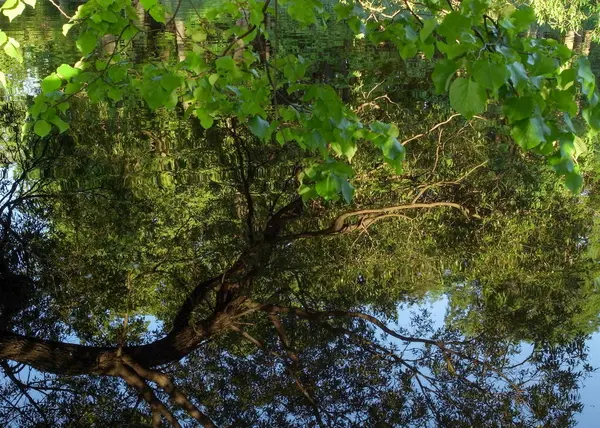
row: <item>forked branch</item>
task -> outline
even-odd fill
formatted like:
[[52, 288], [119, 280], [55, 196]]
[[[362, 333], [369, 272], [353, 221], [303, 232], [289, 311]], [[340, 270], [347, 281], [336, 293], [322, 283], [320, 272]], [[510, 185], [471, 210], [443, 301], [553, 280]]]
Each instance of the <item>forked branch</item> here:
[[116, 374], [123, 379], [124, 379], [127, 384], [134, 388], [145, 401], [149, 404], [152, 414], [152, 422], [154, 428], [159, 428], [161, 425], [161, 416], [164, 416], [167, 421], [175, 428], [180, 428], [181, 426], [177, 420], [169, 410], [156, 396], [148, 384], [134, 371], [128, 368], [125, 365], [121, 364], [116, 367]]
[[[391, 215], [404, 211], [414, 209], [429, 209], [441, 207], [449, 207], [459, 210], [468, 216], [468, 210], [464, 207], [456, 203], [450, 202], [435, 202], [433, 203], [414, 203], [403, 205], [393, 206], [376, 209], [367, 209], [354, 211], [345, 213], [335, 218], [329, 227], [315, 231], [308, 231], [282, 237], [280, 241], [288, 241], [303, 238], [319, 236], [325, 236], [353, 232], [384, 218], [395, 217]], [[359, 219], [354, 223], [347, 223], [352, 218]]]
[[122, 358], [123, 362], [136, 372], [135, 373], [144, 379], [155, 383], [168, 394], [172, 401], [180, 406], [193, 418], [202, 424], [203, 427], [208, 428], [215, 428], [216, 426], [208, 416], [202, 412], [179, 390], [168, 376], [160, 372], [144, 368], [128, 355], [124, 355]]

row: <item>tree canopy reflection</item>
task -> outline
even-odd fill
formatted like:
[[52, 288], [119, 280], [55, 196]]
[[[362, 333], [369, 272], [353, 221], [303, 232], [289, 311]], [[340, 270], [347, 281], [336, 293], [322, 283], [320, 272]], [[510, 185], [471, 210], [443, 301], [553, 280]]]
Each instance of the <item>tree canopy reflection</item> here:
[[[5, 378], [0, 391], [0, 423], [4, 426], [140, 426], [196, 422], [206, 426], [570, 426], [580, 408], [578, 389], [589, 370], [584, 340], [598, 328], [600, 301], [597, 282], [596, 147], [593, 137], [578, 142], [577, 176], [585, 180], [583, 191], [569, 191], [544, 160], [548, 152], [525, 152], [513, 144], [509, 122], [490, 111], [482, 114], [454, 114], [428, 81], [433, 64], [422, 58], [423, 74], [416, 76], [384, 47], [356, 49], [328, 69], [314, 58], [308, 58], [302, 84], [327, 87], [310, 106], [332, 115], [305, 117], [297, 123], [337, 136], [360, 122], [377, 123], [370, 138], [390, 137], [402, 147], [393, 159], [389, 148], [365, 144], [349, 157], [344, 137], [314, 150], [287, 140], [317, 143], [317, 136], [276, 134], [262, 115], [208, 114], [208, 107], [190, 116], [184, 96], [156, 106], [148, 93], [105, 99], [91, 89], [69, 97], [68, 131], [35, 132], [31, 109], [41, 102], [17, 97], [2, 103], [0, 231], [0, 355]], [[256, 89], [256, 106], [246, 99], [249, 110], [293, 106], [301, 113], [306, 100], [285, 85], [270, 87], [267, 71], [257, 71], [258, 79], [249, 83], [234, 75], [219, 100], [235, 111], [227, 97]], [[195, 56], [180, 57], [183, 42], [168, 24], [147, 39], [135, 39], [147, 52], [119, 50], [146, 65], [147, 77], [164, 79], [157, 64], [187, 64]], [[421, 303], [444, 296], [448, 302], [444, 325], [437, 325]], [[266, 38], [243, 46], [264, 62]], [[424, 90], [425, 98], [398, 86], [395, 73]], [[116, 51], [98, 49], [87, 54], [110, 60]], [[279, 41], [282, 53], [299, 41], [290, 36]], [[271, 56], [273, 73], [288, 65]], [[283, 117], [280, 129], [290, 129], [297, 124]], [[331, 131], [325, 119], [344, 124]], [[326, 178], [349, 180], [331, 187]], [[339, 30], [350, 47], [349, 32]]]

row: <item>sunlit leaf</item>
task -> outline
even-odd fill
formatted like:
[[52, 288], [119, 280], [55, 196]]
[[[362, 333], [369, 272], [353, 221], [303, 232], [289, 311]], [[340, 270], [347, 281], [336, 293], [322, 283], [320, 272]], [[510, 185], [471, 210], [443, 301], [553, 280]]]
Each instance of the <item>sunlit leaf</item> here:
[[66, 80], [69, 80], [74, 77], [81, 73], [81, 70], [78, 69], [71, 66], [67, 64], [63, 64], [57, 68], [57, 74], [61, 77]]
[[44, 120], [37, 120], [34, 126], [34, 130], [35, 134], [41, 137], [44, 137], [49, 134], [52, 128], [50, 124]]
[[6, 3], [2, 8], [2, 13], [9, 18], [9, 21], [11, 21], [17, 17], [17, 16], [21, 15], [25, 8], [25, 3], [21, 1], [17, 1], [15, 5], [14, 6], [10, 8], [6, 8]]
[[42, 90], [44, 93], [48, 93], [53, 92], [57, 90], [61, 87], [62, 83], [62, 79], [55, 73], [53, 73], [42, 80], [41, 85]]
[[20, 50], [20, 46], [18, 42], [14, 39], [11, 37], [9, 37], [7, 42], [4, 45], [4, 50], [7, 55], [15, 59], [20, 63], [24, 62], [23, 61], [23, 58]]

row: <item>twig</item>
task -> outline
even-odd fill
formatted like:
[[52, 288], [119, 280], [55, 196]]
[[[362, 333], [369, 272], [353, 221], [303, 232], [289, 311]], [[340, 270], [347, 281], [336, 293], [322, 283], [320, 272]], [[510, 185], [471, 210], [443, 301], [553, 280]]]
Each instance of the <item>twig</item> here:
[[404, 145], [414, 140], [429, 134], [439, 127], [444, 125], [448, 123], [454, 119], [455, 118], [462, 115], [457, 113], [449, 117], [446, 121], [439, 123], [426, 132], [414, 136], [402, 142], [401, 144]]
[[412, 9], [409, 4], [407, 0], [403, 0], [404, 3], [409, 12], [413, 15], [419, 24], [419, 25], [423, 26], [424, 25], [422, 20], [421, 19]]
[[58, 4], [53, 0], [49, 0], [52, 5], [65, 17], [70, 20], [72, 19], [72, 17], [65, 13], [61, 8], [59, 4]]
[[[235, 37], [233, 41], [229, 44], [221, 54], [220, 56], [222, 57], [226, 55], [233, 47], [237, 42], [241, 40], [245, 37], [249, 35], [257, 29], [259, 27], [256, 25], [252, 25], [248, 30], [241, 35], [237, 37]], [[266, 0], [264, 5], [262, 9], [262, 13], [265, 14], [267, 10], [270, 3], [270, 0]]]

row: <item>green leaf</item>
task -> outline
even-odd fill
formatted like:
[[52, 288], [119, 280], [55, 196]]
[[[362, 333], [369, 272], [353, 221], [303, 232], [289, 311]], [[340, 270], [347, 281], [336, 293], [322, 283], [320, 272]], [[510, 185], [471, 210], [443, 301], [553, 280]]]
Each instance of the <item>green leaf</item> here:
[[595, 97], [596, 81], [595, 77], [591, 69], [590, 63], [588, 59], [583, 57], [578, 60], [577, 65], [577, 79], [581, 84], [581, 89], [584, 95], [586, 95], [588, 102], [593, 105], [597, 104], [597, 97]]
[[318, 195], [316, 191], [313, 186], [310, 186], [306, 184], [301, 184], [298, 190], [298, 194], [302, 197], [302, 200], [306, 202], [307, 201], [313, 198], [316, 198]]
[[7, 88], [8, 85], [7, 84], [6, 76], [4, 72], [0, 72], [0, 83], [3, 87]]
[[517, 32], [521, 32], [527, 30], [532, 23], [535, 22], [535, 14], [532, 8], [527, 6], [522, 6], [517, 9], [511, 16], [511, 21]]
[[558, 76], [557, 79], [557, 87], [562, 90], [566, 90], [573, 86], [577, 75], [577, 71], [572, 68], [563, 70]]
[[434, 83], [436, 90], [437, 94], [445, 93], [448, 89], [452, 77], [455, 73], [458, 68], [456, 62], [448, 59], [444, 59], [437, 62], [434, 68], [432, 75], [432, 79]]
[[470, 79], [458, 78], [452, 84], [450, 88], [450, 103], [453, 109], [468, 119], [472, 118], [475, 115], [483, 112], [486, 107], [487, 98], [485, 89], [476, 82]]
[[600, 130], [600, 106], [593, 107], [583, 108], [582, 115], [587, 124], [594, 130], [596, 131]]
[[473, 44], [465, 43], [453, 43], [448, 46], [446, 52], [448, 59], [454, 59], [470, 51], [475, 47]]
[[505, 65], [494, 63], [486, 59], [480, 59], [473, 62], [472, 71], [473, 77], [475, 81], [484, 87], [491, 90], [495, 93], [505, 82], [508, 77], [508, 71]]
[[60, 133], [63, 133], [68, 130], [69, 126], [68, 123], [67, 123], [57, 116], [55, 116], [49, 121], [53, 124], [58, 128]]
[[566, 174], [565, 180], [565, 184], [568, 189], [573, 193], [578, 193], [582, 187], [583, 185], [583, 180], [580, 174], [576, 172], [568, 172], [570, 173]]
[[270, 133], [270, 126], [269, 122], [263, 119], [257, 115], [250, 119], [248, 125], [251, 132], [256, 136], [262, 140], [265, 140]]
[[309, 4], [305, 4], [305, 0], [290, 0], [288, 3], [288, 7], [287, 11], [290, 17], [302, 24], [306, 26], [307, 25], [314, 24], [316, 21], [316, 17], [314, 8]]
[[28, 5], [33, 8], [35, 8], [36, 4], [36, 0], [23, 0], [23, 2], [27, 5]]
[[531, 68], [531, 75], [535, 76], [544, 75], [553, 75], [556, 70], [558, 64], [554, 59], [547, 56], [539, 53], [534, 54], [529, 56], [529, 60], [533, 60], [533, 65]]
[[57, 74], [61, 77], [66, 80], [70, 80], [71, 78], [77, 76], [82, 71], [78, 69], [71, 66], [67, 64], [63, 64], [57, 68]]
[[390, 136], [384, 143], [382, 147], [383, 152], [384, 156], [390, 159], [394, 160], [399, 158], [404, 159], [405, 153], [405, 148], [399, 142], [396, 138]]
[[0, 9], [11, 9], [17, 6], [19, 0], [6, 0], [2, 6], [0, 6]]
[[420, 40], [424, 42], [433, 32], [437, 25], [437, 21], [436, 20], [432, 18], [433, 19], [427, 19], [423, 21], [423, 26], [420, 32]]
[[192, 34], [191, 38], [193, 42], [198, 42], [196, 43], [203, 42], [207, 39], [207, 34], [204, 32], [201, 31], [197, 31], [193, 33]]
[[528, 118], [533, 114], [534, 104], [534, 100], [530, 97], [514, 97], [505, 100], [502, 107], [504, 113], [507, 117], [511, 123], [524, 119]]
[[51, 129], [51, 125], [47, 122], [43, 120], [39, 120], [35, 123], [34, 128], [34, 133], [40, 137], [44, 137], [50, 133]]
[[119, 89], [111, 86], [107, 93], [108, 97], [114, 101], [116, 102], [122, 100], [122, 91]]
[[23, 62], [23, 58], [19, 48], [20, 44], [16, 40], [11, 37], [9, 37], [7, 42], [5, 43], [4, 48], [5, 53], [9, 56], [15, 59], [20, 63], [21, 63]]
[[107, 73], [109, 77], [113, 83], [118, 83], [124, 80], [127, 76], [127, 70], [123, 67], [116, 65], [114, 65], [109, 68]]
[[219, 75], [216, 73], [214, 73], [209, 76], [208, 80], [212, 87], [213, 86], [219, 78]]
[[165, 24], [166, 22], [165, 14], [166, 12], [164, 8], [161, 4], [157, 4], [149, 10], [149, 13], [155, 21], [160, 23]]
[[399, 47], [399, 53], [401, 57], [403, 60], [407, 60], [413, 57], [417, 54], [418, 50], [416, 44], [408, 42], [403, 42]]
[[325, 178], [317, 182], [315, 186], [315, 189], [318, 195], [326, 199], [337, 199], [340, 188], [339, 178], [333, 174], [328, 173]]
[[219, 71], [219, 69], [229, 71], [235, 69], [235, 62], [231, 56], [225, 56], [219, 58], [215, 61], [215, 65]]
[[514, 62], [506, 66], [509, 72], [512, 83], [515, 88], [520, 91], [524, 88], [529, 80], [526, 71], [524, 67], [520, 62]]
[[445, 16], [441, 24], [438, 28], [438, 33], [446, 38], [447, 44], [452, 44], [458, 39], [463, 32], [470, 32], [472, 23], [470, 19], [457, 11], [453, 11]]
[[104, 71], [108, 66], [108, 62], [100, 59], [96, 60], [94, 64], [97, 71]]
[[393, 167], [397, 175], [398, 174], [402, 174], [403, 170], [403, 159], [400, 157], [396, 159], [392, 159], [385, 157], [384, 159], [386, 163]]
[[398, 137], [399, 133], [399, 129], [395, 124], [385, 123], [378, 121], [374, 121], [369, 126], [371, 130], [379, 134], [394, 138]]
[[6, 43], [8, 39], [8, 37], [4, 32], [0, 30], [0, 45], [4, 45], [4, 43]]
[[71, 28], [75, 26], [76, 24], [69, 23], [62, 25], [62, 35], [66, 37]]
[[335, 141], [330, 143], [332, 148], [339, 154], [347, 157], [350, 162], [355, 154], [358, 148], [356, 144], [352, 140], [348, 139], [341, 139], [343, 140]]
[[577, 62], [577, 75], [582, 82], [591, 82], [595, 81], [595, 77], [592, 71], [591, 66], [589, 59], [585, 57], [580, 57]]
[[336, 2], [333, 8], [334, 11], [337, 17], [338, 22], [342, 20], [350, 18], [351, 14], [353, 13], [356, 6], [355, 5], [351, 3], [345, 4], [338, 2]]
[[542, 117], [536, 116], [516, 122], [513, 127], [511, 134], [519, 146], [525, 149], [531, 149], [547, 141], [547, 137], [552, 133], [550, 129]]
[[561, 91], [555, 90], [551, 92], [551, 97], [556, 103], [556, 105], [560, 111], [569, 113], [572, 117], [576, 115], [578, 109], [574, 94], [570, 91]]
[[95, 50], [97, 45], [97, 37], [92, 31], [88, 31], [84, 33], [77, 39], [76, 44], [77, 48], [85, 55], [89, 54]]
[[576, 151], [575, 142], [575, 138], [576, 138], [574, 134], [566, 134], [560, 137], [560, 153], [563, 158], [574, 158]]
[[117, 23], [118, 21], [118, 17], [115, 13], [111, 11], [106, 10], [101, 12], [101, 16], [103, 21], [111, 23]]
[[349, 203], [352, 201], [355, 189], [354, 188], [349, 182], [348, 180], [344, 180], [342, 183], [341, 187], [341, 191], [344, 198], [347, 203]]
[[2, 8], [2, 13], [9, 18], [10, 23], [13, 19], [20, 15], [21, 15], [25, 8], [25, 4], [18, 0], [14, 6], [10, 8], [6, 8], [6, 2], [5, 4]]
[[80, 83], [68, 83], [65, 88], [64, 92], [66, 93], [64, 94], [73, 94], [81, 90], [82, 86], [82, 84]]
[[432, 44], [425, 43], [421, 45], [421, 49], [426, 58], [429, 59], [433, 58], [433, 57], [435, 53], [435, 46], [436, 45]]
[[172, 74], [166, 74], [165, 76], [164, 74], [160, 80], [160, 83], [163, 88], [168, 91], [171, 92], [180, 87], [182, 80], [179, 76]]
[[70, 106], [68, 102], [62, 102], [64, 103], [60, 103], [57, 107], [62, 113], [64, 113], [68, 110], [69, 106]]
[[124, 31], [123, 30], [121, 38], [126, 41], [131, 39], [141, 32], [142, 30], [138, 29], [135, 25], [128, 25]]
[[45, 97], [40, 95], [40, 96], [36, 97], [34, 104], [29, 108], [29, 111], [33, 118], [37, 118], [41, 113], [45, 112], [48, 108], [48, 106], [45, 101]]
[[41, 88], [43, 93], [48, 93], [53, 92], [59, 89], [62, 84], [62, 80], [56, 73], [52, 73], [52, 74], [43, 79], [41, 83]]
[[144, 8], [144, 9], [148, 10], [150, 9], [158, 3], [158, 0], [140, 0], [140, 2]]
[[196, 109], [196, 114], [199, 119], [201, 123], [201, 125], [204, 129], [208, 129], [211, 128], [214, 123], [214, 121], [213, 117], [209, 115], [206, 111], [201, 109]]

